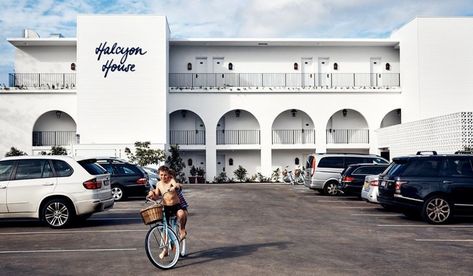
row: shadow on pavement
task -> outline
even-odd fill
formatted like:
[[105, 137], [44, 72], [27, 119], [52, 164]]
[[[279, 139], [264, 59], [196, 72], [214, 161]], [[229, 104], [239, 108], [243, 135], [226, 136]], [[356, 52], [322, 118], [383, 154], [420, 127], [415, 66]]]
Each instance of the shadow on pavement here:
[[[178, 264], [179, 267], [182, 267], [209, 262], [216, 260], [228, 259], [229, 258], [234, 258], [242, 256], [250, 255], [255, 252], [262, 248], [274, 247], [280, 250], [286, 249], [293, 242], [273, 242], [271, 243], [262, 243], [245, 245], [229, 246], [219, 247], [211, 249], [198, 251], [189, 253], [184, 259], [186, 260], [190, 260], [191, 262], [181, 265]], [[192, 260], [196, 260], [194, 263]]]

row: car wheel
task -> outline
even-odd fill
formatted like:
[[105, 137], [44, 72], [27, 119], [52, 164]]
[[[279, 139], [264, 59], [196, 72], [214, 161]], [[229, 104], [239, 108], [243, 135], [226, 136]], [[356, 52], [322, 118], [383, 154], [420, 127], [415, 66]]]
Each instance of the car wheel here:
[[442, 224], [447, 222], [451, 219], [453, 211], [451, 205], [447, 199], [441, 196], [432, 196], [427, 199], [424, 203], [422, 211], [422, 216], [425, 221], [431, 224]]
[[62, 228], [66, 227], [72, 223], [75, 214], [73, 209], [70, 204], [66, 200], [58, 198], [59, 199], [54, 199], [50, 200], [43, 206], [41, 214], [42, 214], [41, 219], [45, 222], [52, 228]]
[[338, 183], [334, 182], [328, 182], [324, 187], [324, 194], [326, 194], [330, 196], [334, 196], [338, 194]]
[[122, 187], [118, 185], [113, 185], [111, 191], [112, 189], [112, 195], [115, 201], [119, 201], [125, 199], [125, 195], [124, 191]]

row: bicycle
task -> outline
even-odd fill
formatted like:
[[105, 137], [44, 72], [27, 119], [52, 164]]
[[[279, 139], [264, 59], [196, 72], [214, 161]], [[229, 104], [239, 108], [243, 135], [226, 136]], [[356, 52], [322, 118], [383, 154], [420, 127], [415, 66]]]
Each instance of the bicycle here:
[[176, 265], [180, 257], [186, 256], [187, 250], [186, 239], [179, 241], [178, 237], [180, 237], [179, 228], [176, 215], [167, 219], [164, 210], [164, 205], [161, 204], [162, 199], [158, 202], [147, 197], [147, 202], [150, 201], [155, 204], [140, 211], [144, 224], [150, 225], [150, 228], [146, 235], [145, 242], [145, 250], [148, 258], [153, 265], [161, 269], [170, 269]]
[[297, 168], [295, 170], [295, 175], [293, 175], [292, 171], [289, 171], [287, 170], [288, 166], [286, 166], [282, 172], [283, 177], [283, 181], [292, 185], [300, 184], [304, 184], [304, 177], [303, 177], [301, 169]]

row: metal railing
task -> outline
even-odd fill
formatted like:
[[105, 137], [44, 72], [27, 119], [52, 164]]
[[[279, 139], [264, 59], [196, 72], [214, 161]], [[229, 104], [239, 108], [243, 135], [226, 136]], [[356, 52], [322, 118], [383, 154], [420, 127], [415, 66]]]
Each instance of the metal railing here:
[[170, 130], [170, 144], [189, 145], [205, 145], [205, 130]]
[[231, 145], [252, 144], [260, 144], [260, 130], [217, 130], [217, 145]]
[[77, 143], [76, 132], [74, 131], [33, 131], [33, 146], [63, 146]]
[[286, 87], [290, 88], [299, 87], [316, 87], [337, 88], [341, 87], [350, 88], [400, 87], [400, 73], [301, 73], [169, 73], [169, 87], [180, 88], [193, 88], [212, 87], [216, 88], [237, 87]]
[[311, 129], [299, 129], [295, 130], [272, 130], [272, 143], [275, 144], [315, 144], [315, 130]]
[[326, 129], [326, 143], [329, 144], [333, 143], [334, 144], [343, 144], [362, 143], [366, 144], [369, 143], [369, 129]]
[[50, 90], [67, 89], [76, 89], [76, 73], [9, 73], [9, 87], [15, 87], [21, 89], [46, 89]]

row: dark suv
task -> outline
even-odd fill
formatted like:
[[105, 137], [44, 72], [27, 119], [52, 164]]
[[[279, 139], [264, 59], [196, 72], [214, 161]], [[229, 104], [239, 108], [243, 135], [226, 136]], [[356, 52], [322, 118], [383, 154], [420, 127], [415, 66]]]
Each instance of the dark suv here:
[[141, 167], [116, 158], [97, 158], [97, 162], [109, 172], [111, 176], [110, 180], [111, 182], [112, 194], [116, 202], [117, 201], [123, 200], [130, 196], [146, 196], [150, 188], [147, 174]]
[[456, 154], [438, 155], [435, 151], [430, 155], [424, 155], [419, 152], [414, 156], [410, 156], [394, 158], [392, 163], [384, 173], [380, 175], [379, 194], [378, 200], [383, 206], [399, 208], [402, 212], [408, 216], [414, 216], [421, 215], [424, 220], [433, 224], [439, 224], [448, 222], [454, 215], [467, 212], [473, 213], [473, 154]]
[[361, 164], [353, 164], [348, 166], [341, 174], [341, 179], [339, 189], [342, 193], [347, 194], [353, 194], [361, 197], [361, 190], [367, 175], [377, 175], [383, 172], [388, 166], [388, 164], [359, 163]]

